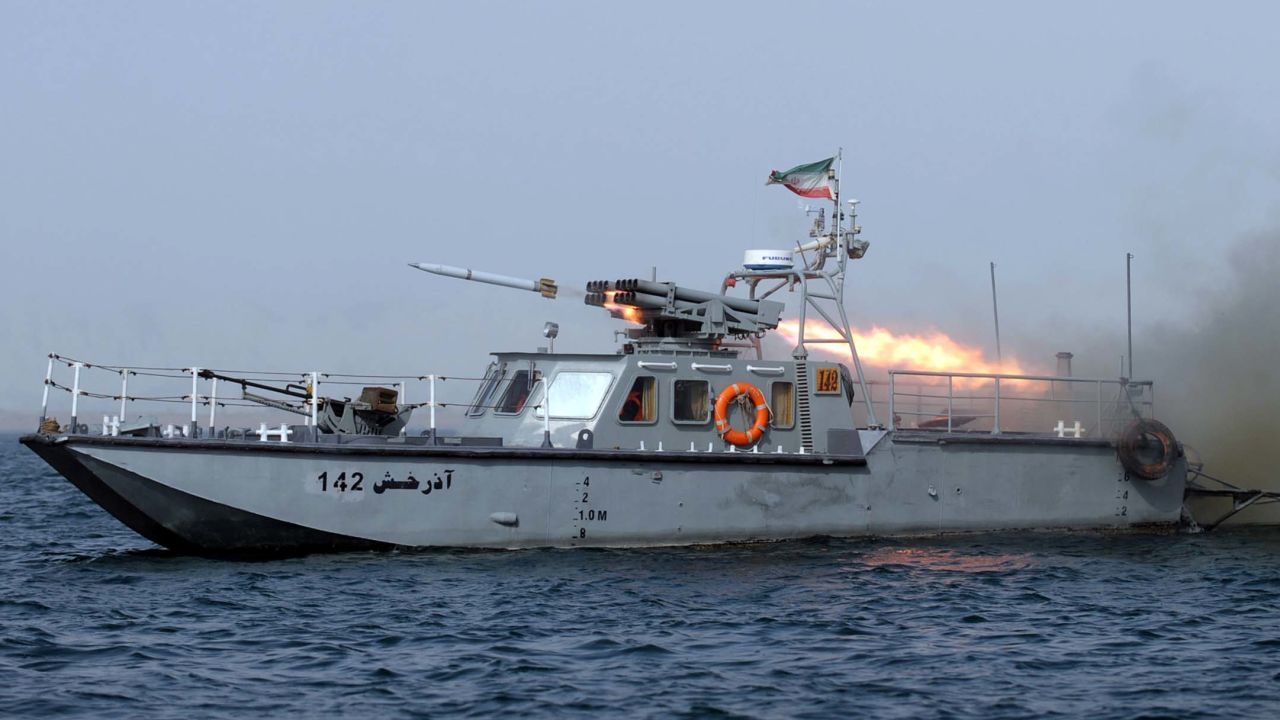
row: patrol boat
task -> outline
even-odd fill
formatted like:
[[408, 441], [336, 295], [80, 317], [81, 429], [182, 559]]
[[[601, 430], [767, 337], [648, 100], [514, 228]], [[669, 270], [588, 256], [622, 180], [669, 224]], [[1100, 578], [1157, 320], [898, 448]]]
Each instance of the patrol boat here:
[[[842, 207], [837, 192], [829, 229], [820, 211], [806, 241], [791, 249], [751, 251], [714, 292], [643, 278], [592, 281], [584, 300], [629, 324], [622, 347], [611, 353], [499, 352], [483, 374], [453, 433], [436, 427], [440, 375], [358, 378], [318, 372], [272, 375], [201, 369], [104, 366], [51, 354], [40, 431], [20, 440], [125, 525], [154, 542], [179, 551], [210, 555], [276, 554], [405, 547], [626, 547], [1014, 529], [1173, 529], [1180, 522], [1188, 469], [1180, 446], [1166, 427], [1152, 419], [1151, 382], [1070, 376], [889, 371], [886, 384], [867, 380], [843, 304], [846, 271], [867, 252], [853, 201]], [[143, 401], [129, 380], [189, 383], [190, 392], [149, 398], [192, 405], [187, 423], [125, 422], [127, 404]], [[217, 409], [247, 404], [302, 416], [302, 422], [218, 427]], [[435, 265], [414, 265], [421, 270], [557, 296], [554, 281], [513, 278]], [[789, 356], [768, 358], [762, 339], [780, 325], [784, 294], [794, 299], [797, 334]], [[120, 412], [93, 427], [79, 420], [81, 402], [120, 402]], [[48, 416], [50, 390], [68, 392], [72, 418], [65, 428]], [[120, 378], [120, 391], [89, 391], [87, 375], [96, 371]], [[425, 433], [408, 433], [410, 414], [424, 408], [430, 415]], [[822, 344], [847, 350], [848, 364], [810, 353]], [[337, 396], [345, 384], [370, 382], [355, 398]], [[430, 399], [411, 404], [405, 396], [412, 382]], [[208, 407], [209, 421], [199, 422], [196, 410]]]

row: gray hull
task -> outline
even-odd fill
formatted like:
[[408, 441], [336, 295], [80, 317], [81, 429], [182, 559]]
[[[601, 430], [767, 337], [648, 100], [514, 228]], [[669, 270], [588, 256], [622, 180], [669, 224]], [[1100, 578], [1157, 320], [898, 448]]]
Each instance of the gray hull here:
[[643, 546], [1017, 529], [1176, 528], [1182, 507], [1186, 469], [1180, 458], [1167, 476], [1155, 482], [1128, 477], [1108, 442], [898, 432], [867, 435], [865, 456], [587, 450], [319, 444], [119, 438], [26, 436], [22, 441], [117, 518], [152, 541], [177, 550], [204, 554], [287, 553], [397, 547], [482, 547], [486, 548]]

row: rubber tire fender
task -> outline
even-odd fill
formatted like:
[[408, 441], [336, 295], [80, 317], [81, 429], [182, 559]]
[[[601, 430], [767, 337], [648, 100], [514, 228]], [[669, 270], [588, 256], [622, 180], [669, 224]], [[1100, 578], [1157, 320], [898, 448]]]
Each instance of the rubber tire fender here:
[[[1117, 442], [1117, 452], [1120, 463], [1131, 474], [1147, 480], [1157, 480], [1167, 475], [1175, 463], [1179, 453], [1178, 444], [1171, 430], [1161, 422], [1151, 419], [1138, 419], [1125, 428]], [[1150, 462], [1144, 462], [1140, 454], [1144, 439], [1149, 437], [1154, 438], [1160, 447], [1159, 458]]]

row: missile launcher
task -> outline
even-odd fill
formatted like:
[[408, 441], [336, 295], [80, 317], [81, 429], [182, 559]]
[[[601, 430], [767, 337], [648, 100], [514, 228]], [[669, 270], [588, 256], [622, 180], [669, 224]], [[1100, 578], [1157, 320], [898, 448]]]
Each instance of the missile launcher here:
[[605, 308], [617, 315], [628, 314], [627, 318], [643, 325], [644, 329], [631, 335], [638, 339], [648, 336], [676, 337], [700, 340], [716, 340], [726, 337], [759, 336], [777, 327], [784, 304], [774, 301], [745, 299], [682, 287], [672, 283], [635, 279], [597, 280], [588, 283], [585, 304]]

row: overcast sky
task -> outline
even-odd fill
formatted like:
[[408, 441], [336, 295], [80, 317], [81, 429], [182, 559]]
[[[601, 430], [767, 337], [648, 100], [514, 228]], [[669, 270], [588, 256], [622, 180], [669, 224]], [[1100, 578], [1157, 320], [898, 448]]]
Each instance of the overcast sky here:
[[[560, 350], [612, 351], [614, 322], [570, 296], [558, 301], [431, 276], [405, 267], [408, 261], [439, 262], [581, 285], [591, 279], [647, 274], [712, 289], [749, 247], [787, 246], [807, 229], [795, 195], [763, 183], [769, 170], [821, 159], [845, 147], [845, 191], [862, 200], [860, 221], [873, 248], [851, 275], [849, 305], [855, 326], [943, 332], [993, 351], [987, 262], [999, 264], [1003, 340], [1027, 365], [1050, 364], [1056, 349], [1094, 355], [1079, 362], [1113, 369], [1123, 348], [1124, 252], [1133, 251], [1139, 375], [1150, 328], [1206, 324], [1203, 297], [1232, 282], [1231, 248], [1276, 226], [1280, 152], [1279, 6], [1272, 3], [628, 3], [55, 3], [0, 0], [0, 407], [6, 424], [34, 422], [48, 350], [109, 363], [393, 372], [476, 373], [490, 350], [533, 349], [545, 319], [561, 322]], [[1275, 319], [1257, 332], [1280, 335]]]

